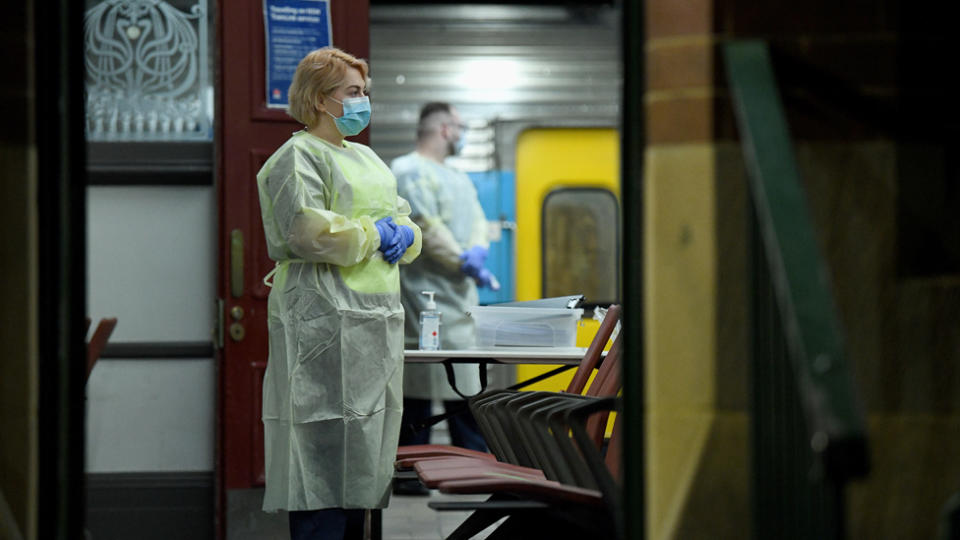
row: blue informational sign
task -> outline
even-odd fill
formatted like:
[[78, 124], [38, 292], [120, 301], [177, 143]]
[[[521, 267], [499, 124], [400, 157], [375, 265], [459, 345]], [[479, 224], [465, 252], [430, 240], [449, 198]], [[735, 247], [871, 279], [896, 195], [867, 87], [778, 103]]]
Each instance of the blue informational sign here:
[[330, 0], [264, 0], [264, 9], [266, 56], [266, 103], [269, 108], [286, 108], [288, 103], [288, 90], [297, 66], [302, 58], [310, 51], [332, 44]]

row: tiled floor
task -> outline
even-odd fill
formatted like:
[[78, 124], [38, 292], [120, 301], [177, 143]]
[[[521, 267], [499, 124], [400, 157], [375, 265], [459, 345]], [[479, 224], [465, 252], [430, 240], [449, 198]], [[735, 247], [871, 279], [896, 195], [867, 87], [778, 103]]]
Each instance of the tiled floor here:
[[[384, 509], [382, 515], [383, 532], [381, 540], [437, 540], [445, 538], [468, 516], [470, 512], [436, 511], [427, 506], [427, 501], [458, 501], [485, 500], [486, 496], [465, 496], [445, 495], [433, 490], [429, 496], [392, 496], [388, 508]], [[269, 514], [260, 510], [263, 494], [263, 489], [233, 490], [228, 493], [227, 540], [288, 540], [288, 518], [284, 512]], [[450, 444], [446, 423], [442, 422], [434, 427], [432, 442], [439, 444]], [[491, 527], [474, 538], [482, 540], [496, 527]], [[442, 409], [435, 409], [434, 414], [442, 413]]]
[[[468, 512], [438, 512], [426, 506], [428, 501], [445, 501], [484, 500], [485, 496], [451, 496], [432, 491], [430, 496], [393, 496], [388, 508], [384, 509], [382, 516], [383, 528], [382, 540], [435, 540], [445, 538], [467, 517]], [[286, 513], [280, 512], [273, 514], [264, 513], [258, 508], [262, 498], [262, 490], [252, 490], [234, 490], [229, 495], [228, 508], [228, 540], [284, 540], [288, 538]], [[484, 538], [493, 528], [474, 537], [479, 539]]]
[[[468, 500], [484, 500], [486, 496], [456, 496], [444, 495], [432, 490], [430, 497], [395, 496], [391, 498], [391, 504], [383, 513], [383, 540], [418, 540], [441, 539], [447, 536], [468, 516], [468, 512], [439, 512], [427, 507], [427, 501]], [[494, 529], [490, 528], [474, 538], [484, 538]]]

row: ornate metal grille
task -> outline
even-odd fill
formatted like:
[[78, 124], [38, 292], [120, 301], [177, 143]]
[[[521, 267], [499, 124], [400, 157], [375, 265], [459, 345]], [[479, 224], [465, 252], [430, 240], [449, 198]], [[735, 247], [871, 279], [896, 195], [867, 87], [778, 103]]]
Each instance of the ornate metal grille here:
[[157, 141], [210, 140], [212, 136], [212, 111], [213, 91], [210, 83], [207, 0], [198, 0], [184, 12], [163, 0], [103, 0], [86, 10], [84, 25], [87, 105], [86, 126], [88, 141]]

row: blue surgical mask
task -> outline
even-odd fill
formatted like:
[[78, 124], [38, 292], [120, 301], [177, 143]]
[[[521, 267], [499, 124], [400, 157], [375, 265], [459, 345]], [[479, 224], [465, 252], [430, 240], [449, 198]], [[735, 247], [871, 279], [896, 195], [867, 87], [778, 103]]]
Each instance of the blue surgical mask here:
[[463, 127], [461, 127], [456, 140], [451, 141], [447, 141], [448, 154], [452, 156], [456, 155], [460, 155], [465, 145], [466, 140]]
[[371, 114], [371, 109], [369, 99], [366, 95], [358, 97], [346, 98], [342, 102], [334, 98], [330, 98], [343, 106], [343, 113], [341, 117], [336, 117], [327, 111], [327, 114], [334, 118], [335, 124], [339, 132], [345, 136], [350, 136], [358, 134], [366, 128], [369, 123]]

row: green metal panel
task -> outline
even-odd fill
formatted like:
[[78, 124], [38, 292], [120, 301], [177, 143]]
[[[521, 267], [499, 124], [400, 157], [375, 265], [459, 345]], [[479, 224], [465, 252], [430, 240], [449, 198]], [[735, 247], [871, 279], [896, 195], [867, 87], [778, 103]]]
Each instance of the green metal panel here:
[[755, 533], [759, 537], [776, 536], [804, 538], [844, 536], [842, 487], [849, 478], [864, 475], [868, 467], [865, 423], [844, 350], [841, 331], [825, 261], [820, 254], [766, 43], [758, 41], [725, 43], [723, 51], [749, 179], [754, 220], [754, 276], [752, 385], [753, 405]]

